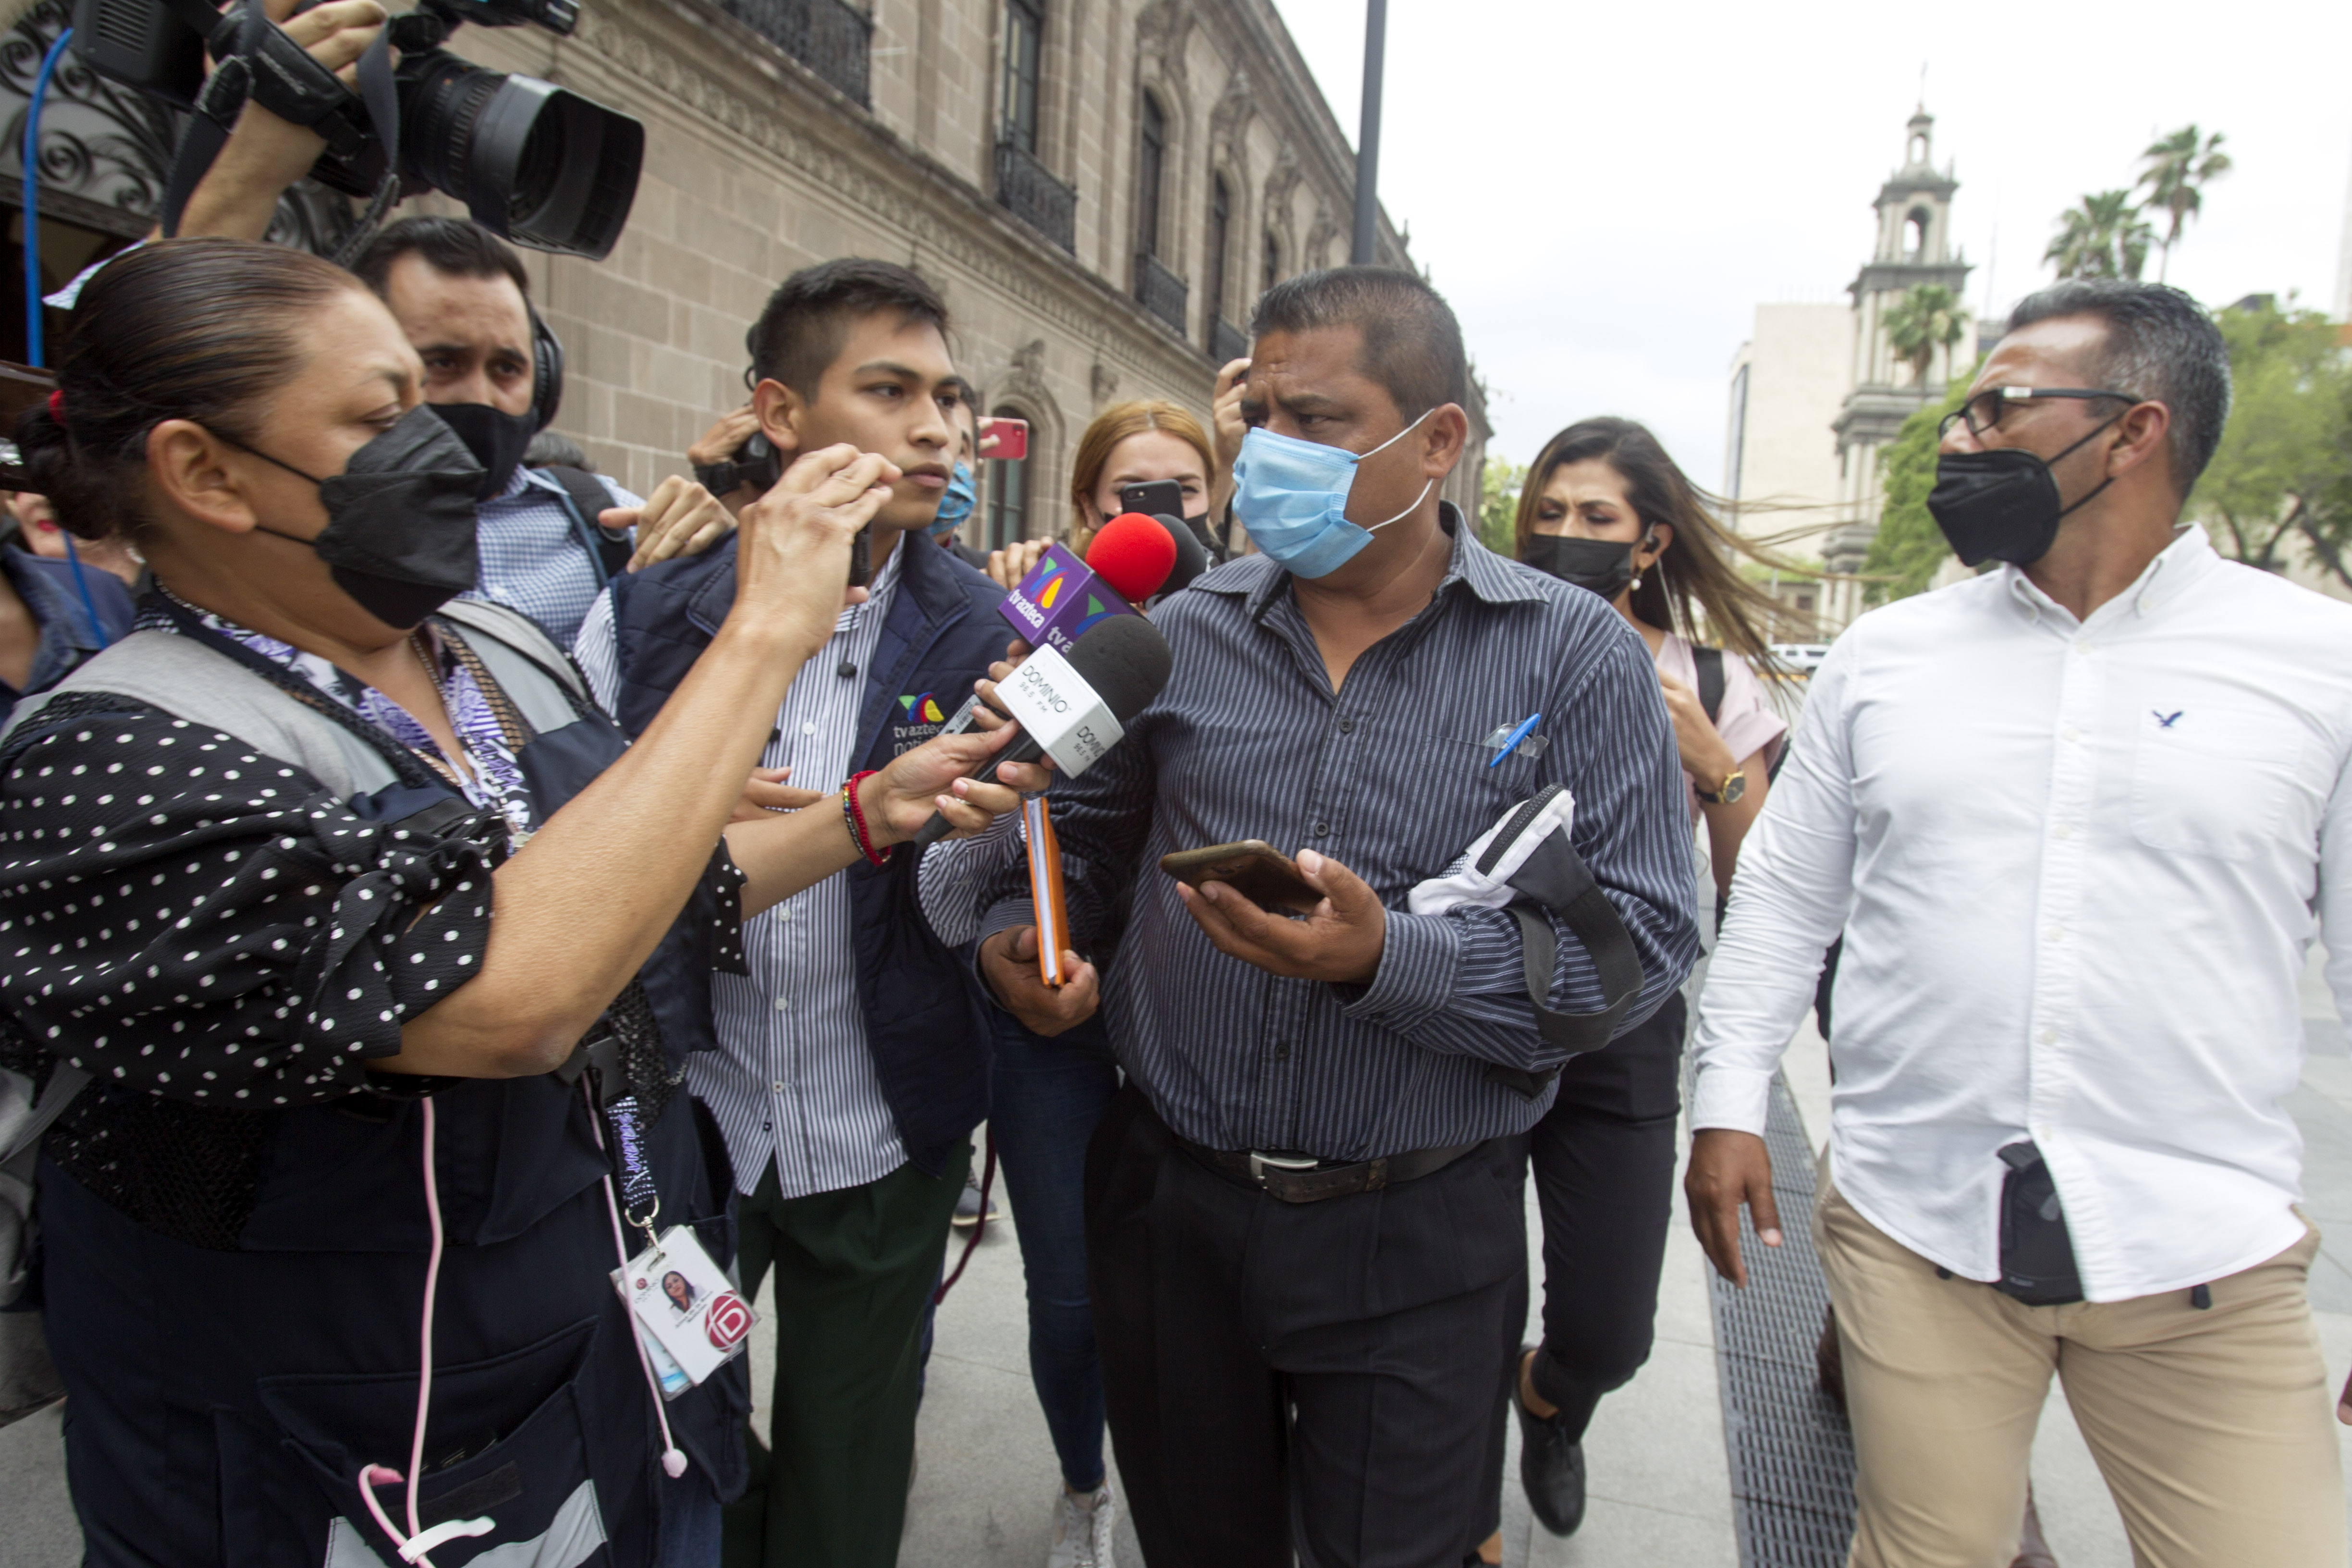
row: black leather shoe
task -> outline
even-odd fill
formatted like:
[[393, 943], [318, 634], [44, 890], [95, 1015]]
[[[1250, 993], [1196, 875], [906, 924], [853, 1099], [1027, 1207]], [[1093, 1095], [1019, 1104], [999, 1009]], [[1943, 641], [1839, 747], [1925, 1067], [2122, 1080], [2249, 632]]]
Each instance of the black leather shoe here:
[[1580, 1440], [1570, 1440], [1559, 1417], [1546, 1418], [1535, 1415], [1522, 1401], [1518, 1377], [1514, 1373], [1511, 1398], [1522, 1436], [1521, 1479], [1533, 1515], [1549, 1531], [1559, 1537], [1571, 1536], [1581, 1525], [1586, 1505], [1586, 1472]]

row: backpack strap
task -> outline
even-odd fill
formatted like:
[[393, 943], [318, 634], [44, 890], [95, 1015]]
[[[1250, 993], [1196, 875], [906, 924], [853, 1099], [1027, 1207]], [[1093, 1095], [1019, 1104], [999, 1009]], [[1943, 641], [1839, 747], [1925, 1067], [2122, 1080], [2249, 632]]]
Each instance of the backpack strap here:
[[1694, 646], [1692, 651], [1696, 671], [1698, 698], [1710, 723], [1718, 723], [1721, 707], [1726, 692], [1725, 654], [1720, 647]]
[[560, 465], [549, 465], [538, 469], [557, 481], [562, 489], [562, 500], [573, 521], [578, 536], [598, 571], [600, 589], [625, 569], [634, 551], [634, 543], [625, 537], [616, 540], [605, 532], [597, 521], [601, 512], [617, 505], [608, 489], [599, 478], [581, 468]]

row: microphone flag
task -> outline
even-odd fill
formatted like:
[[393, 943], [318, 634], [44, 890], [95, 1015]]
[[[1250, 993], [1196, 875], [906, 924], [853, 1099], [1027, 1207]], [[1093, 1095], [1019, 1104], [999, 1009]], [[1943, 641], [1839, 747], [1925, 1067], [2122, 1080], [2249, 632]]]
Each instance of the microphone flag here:
[[999, 612], [1021, 639], [1040, 649], [1050, 647], [1066, 654], [1081, 635], [1109, 616], [1139, 614], [1124, 596], [1062, 544], [1051, 544], [1026, 577], [1002, 603]]
[[1066, 776], [1076, 777], [1123, 737], [1123, 728], [1105, 701], [1055, 647], [1046, 646], [1038, 647], [997, 687], [999, 701]]

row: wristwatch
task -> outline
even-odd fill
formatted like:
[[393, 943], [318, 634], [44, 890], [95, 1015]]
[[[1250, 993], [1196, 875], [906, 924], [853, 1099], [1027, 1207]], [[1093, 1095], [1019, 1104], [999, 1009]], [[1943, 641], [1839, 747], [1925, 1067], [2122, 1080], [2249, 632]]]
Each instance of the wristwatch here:
[[1742, 770], [1736, 767], [1727, 774], [1717, 793], [1694, 787], [1697, 799], [1709, 804], [1735, 804], [1744, 796], [1746, 780]]

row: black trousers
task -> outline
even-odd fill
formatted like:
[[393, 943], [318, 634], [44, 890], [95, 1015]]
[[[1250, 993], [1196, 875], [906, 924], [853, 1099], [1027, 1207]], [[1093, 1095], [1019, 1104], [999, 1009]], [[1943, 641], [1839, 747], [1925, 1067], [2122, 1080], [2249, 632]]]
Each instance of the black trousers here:
[[1206, 1169], [1181, 1149], [1131, 1084], [1116, 1098], [1089, 1147], [1086, 1188], [1090, 1283], [1110, 1431], [1132, 1518], [1150, 1568], [1288, 1568], [1296, 1547], [1309, 1568], [1455, 1568], [1478, 1542], [1501, 1479], [1490, 1423], [1511, 1371], [1507, 1349], [1526, 1312], [1523, 1139], [1497, 1139], [1433, 1174], [1389, 1190], [1294, 1206], [1265, 1196]]
[[1686, 1004], [1677, 992], [1649, 1019], [1601, 1049], [1570, 1058], [1554, 1105], [1530, 1133], [1530, 1155], [1544, 1236], [1543, 1340], [1529, 1376], [1538, 1395], [1560, 1409], [1572, 1433], [1580, 1436], [1602, 1395], [1630, 1381], [1650, 1353], [1671, 1206]]

